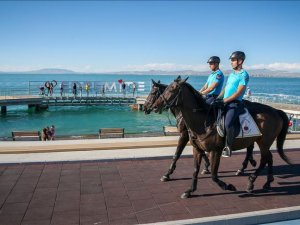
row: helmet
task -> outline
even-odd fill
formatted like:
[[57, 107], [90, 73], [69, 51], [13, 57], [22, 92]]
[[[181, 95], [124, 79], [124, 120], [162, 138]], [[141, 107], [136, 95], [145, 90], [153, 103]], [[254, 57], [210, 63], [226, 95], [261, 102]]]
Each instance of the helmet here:
[[207, 62], [208, 63], [220, 63], [220, 58], [217, 56], [213, 56], [209, 58]]
[[234, 52], [233, 52], [229, 58], [230, 59], [240, 59], [244, 61], [246, 57], [244, 52], [240, 51], [236, 51]]

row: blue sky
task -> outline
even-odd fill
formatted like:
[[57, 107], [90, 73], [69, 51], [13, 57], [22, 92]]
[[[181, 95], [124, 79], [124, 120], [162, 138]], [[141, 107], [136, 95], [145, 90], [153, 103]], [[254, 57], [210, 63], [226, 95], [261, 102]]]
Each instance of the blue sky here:
[[228, 57], [232, 51], [241, 50], [246, 52], [247, 58], [245, 63], [248, 68], [265, 68], [277, 70], [281, 69], [295, 71], [300, 71], [300, 1], [248, 1], [244, 2], [234, 1], [123, 1], [112, 2], [106, 1], [93, 1], [89, 2], [77, 1], [64, 1], [58, 2], [44, 1], [6, 2], [0, 1], [0, 71], [18, 71], [45, 68], [62, 68], [85, 72], [94, 72], [159, 69], [168, 70], [177, 70], [190, 69], [203, 71], [208, 69], [206, 62], [210, 55], [220, 55], [222, 67], [226, 69], [230, 68]]

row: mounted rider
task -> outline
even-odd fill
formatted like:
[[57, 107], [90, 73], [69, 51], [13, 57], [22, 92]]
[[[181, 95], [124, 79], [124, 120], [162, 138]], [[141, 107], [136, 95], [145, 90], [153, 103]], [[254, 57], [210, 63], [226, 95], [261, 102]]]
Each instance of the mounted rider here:
[[225, 122], [226, 138], [225, 147], [223, 150], [223, 156], [226, 157], [231, 156], [233, 140], [234, 140], [234, 123], [243, 110], [244, 107], [242, 99], [246, 91], [247, 85], [249, 81], [249, 76], [247, 72], [242, 68], [244, 61], [246, 57], [244, 52], [240, 51], [236, 51], [231, 54], [230, 58], [233, 71], [229, 76], [225, 87], [213, 104], [218, 105], [225, 105]]
[[209, 76], [206, 83], [205, 84], [200, 90], [199, 92], [206, 97], [206, 103], [211, 104], [218, 96], [222, 90], [222, 88], [224, 80], [224, 76], [221, 70], [219, 69], [220, 59], [218, 56], [213, 56], [209, 58], [207, 62], [212, 72]]

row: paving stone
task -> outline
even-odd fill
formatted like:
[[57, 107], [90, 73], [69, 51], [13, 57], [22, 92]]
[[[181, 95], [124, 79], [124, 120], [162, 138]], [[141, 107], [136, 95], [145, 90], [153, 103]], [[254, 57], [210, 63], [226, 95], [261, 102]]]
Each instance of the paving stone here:
[[8, 203], [26, 203], [30, 202], [31, 199], [33, 194], [32, 192], [12, 192], [8, 197], [6, 201]]
[[53, 207], [39, 207], [37, 208], [29, 208], [27, 211], [23, 220], [26, 221], [32, 221], [47, 220], [51, 219], [52, 214], [53, 210]]
[[27, 209], [28, 205], [28, 203], [7, 203], [1, 208], [0, 213], [0, 215], [9, 215], [18, 214], [22, 214], [24, 215]]
[[51, 225], [79, 225], [80, 223], [79, 217], [79, 213], [77, 212], [54, 212], [51, 221]]
[[139, 223], [150, 223], [161, 222], [165, 221], [163, 214], [158, 207], [157, 208], [153, 208], [148, 210], [146, 210], [136, 213], [137, 218]]
[[120, 207], [112, 208], [108, 208], [108, 215], [110, 222], [111, 220], [128, 219], [135, 219], [136, 217], [133, 209], [130, 205], [130, 207], [125, 206], [127, 207]]
[[102, 214], [100, 215], [96, 215], [90, 216], [92, 215], [84, 216], [80, 216], [80, 225], [98, 225], [96, 224], [103, 225], [108, 225], [109, 223], [107, 214]]
[[23, 214], [14, 214], [12, 215], [0, 215], [0, 225], [18, 225], [20, 224], [23, 217]]

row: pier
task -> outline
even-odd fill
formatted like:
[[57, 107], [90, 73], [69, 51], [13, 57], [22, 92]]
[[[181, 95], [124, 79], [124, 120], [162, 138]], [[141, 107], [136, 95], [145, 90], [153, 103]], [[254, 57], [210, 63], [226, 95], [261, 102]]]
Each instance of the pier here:
[[44, 109], [50, 106], [85, 106], [106, 105], [131, 105], [132, 108], [141, 110], [144, 103], [145, 99], [144, 97], [129, 97], [123, 96], [125, 97], [117, 96], [80, 96], [82, 97], [74, 96], [49, 96], [51, 97], [43, 96], [37, 96], [26, 95], [22, 96], [0, 96], [0, 104], [2, 113], [7, 113], [7, 107], [9, 106], [24, 105], [28, 105], [28, 108], [36, 107], [36, 109]]

